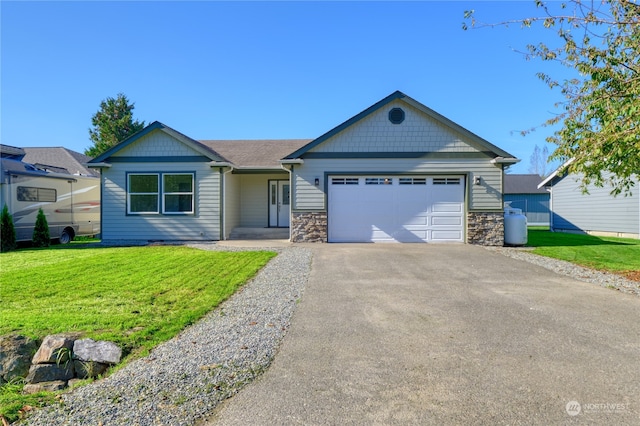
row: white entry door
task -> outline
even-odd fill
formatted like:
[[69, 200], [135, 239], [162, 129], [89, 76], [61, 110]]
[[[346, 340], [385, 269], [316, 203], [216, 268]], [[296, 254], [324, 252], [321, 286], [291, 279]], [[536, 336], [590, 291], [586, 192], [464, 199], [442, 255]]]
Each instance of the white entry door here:
[[288, 180], [269, 181], [269, 227], [289, 227], [290, 223], [290, 184]]
[[464, 242], [464, 176], [424, 176], [355, 176], [351, 177], [331, 176], [329, 180], [328, 209], [328, 242]]

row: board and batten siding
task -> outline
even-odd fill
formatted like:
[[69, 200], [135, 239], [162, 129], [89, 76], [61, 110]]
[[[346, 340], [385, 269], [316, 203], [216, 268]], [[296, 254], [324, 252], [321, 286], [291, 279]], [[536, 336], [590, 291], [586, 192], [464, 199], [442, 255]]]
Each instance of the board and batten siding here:
[[[409, 174], [422, 175], [464, 175], [468, 176], [467, 187], [468, 211], [502, 211], [502, 171], [500, 166], [490, 163], [489, 159], [484, 160], [480, 159], [431, 160], [417, 159], [360, 159], [306, 159], [303, 165], [296, 165], [292, 173], [294, 201], [294, 209], [300, 211], [324, 211], [327, 190], [326, 186], [325, 175], [339, 174], [346, 175], [350, 174], [359, 175]], [[472, 185], [473, 178], [477, 176], [481, 177], [481, 185]], [[320, 180], [320, 186], [315, 186], [315, 178]]]
[[541, 226], [550, 226], [550, 211], [549, 207], [550, 203], [550, 194], [504, 194], [504, 204], [514, 208], [521, 209], [527, 218], [527, 223], [530, 225]]
[[588, 186], [589, 194], [583, 194], [580, 188], [580, 182], [573, 176], [566, 176], [553, 185], [551, 198], [552, 220], [552, 226], [554, 230], [580, 231], [591, 233], [613, 234], [623, 237], [640, 238], [640, 198], [636, 190], [633, 195], [626, 197], [622, 194], [615, 197], [610, 194], [611, 188], [606, 186], [600, 188], [593, 185]]

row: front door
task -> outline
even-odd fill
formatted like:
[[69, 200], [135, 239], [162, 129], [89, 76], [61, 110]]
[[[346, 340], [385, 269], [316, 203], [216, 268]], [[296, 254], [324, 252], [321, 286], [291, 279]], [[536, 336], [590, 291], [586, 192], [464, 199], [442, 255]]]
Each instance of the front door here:
[[289, 227], [290, 222], [290, 184], [288, 180], [269, 181], [269, 227]]

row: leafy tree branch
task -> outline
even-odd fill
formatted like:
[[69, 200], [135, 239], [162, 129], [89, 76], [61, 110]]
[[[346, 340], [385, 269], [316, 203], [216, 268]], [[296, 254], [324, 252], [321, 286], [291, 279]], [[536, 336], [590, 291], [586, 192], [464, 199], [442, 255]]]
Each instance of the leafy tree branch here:
[[545, 43], [529, 44], [524, 54], [526, 59], [536, 58], [545, 61], [554, 61], [577, 71], [577, 78], [560, 80], [541, 72], [536, 75], [551, 89], [560, 90], [564, 100], [555, 106], [561, 108], [561, 113], [547, 120], [544, 125], [561, 124], [562, 128], [546, 139], [558, 146], [549, 158], [565, 162], [567, 172], [580, 174], [584, 190], [590, 182], [599, 186], [610, 185], [614, 194], [631, 194], [640, 173], [640, 6], [633, 0], [588, 1], [574, 0], [561, 3], [537, 0], [533, 3], [542, 13], [537, 16], [489, 24], [477, 21], [474, 11], [465, 11], [463, 29], [519, 24], [523, 28], [538, 26], [556, 32], [558, 43], [555, 47]]

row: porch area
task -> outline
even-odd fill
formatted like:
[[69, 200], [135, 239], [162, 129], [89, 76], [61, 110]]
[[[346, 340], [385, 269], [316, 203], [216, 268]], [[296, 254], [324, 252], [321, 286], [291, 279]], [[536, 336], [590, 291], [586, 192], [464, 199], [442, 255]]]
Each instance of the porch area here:
[[277, 228], [255, 227], [236, 227], [231, 232], [228, 238], [230, 240], [289, 240], [290, 228]]

